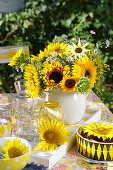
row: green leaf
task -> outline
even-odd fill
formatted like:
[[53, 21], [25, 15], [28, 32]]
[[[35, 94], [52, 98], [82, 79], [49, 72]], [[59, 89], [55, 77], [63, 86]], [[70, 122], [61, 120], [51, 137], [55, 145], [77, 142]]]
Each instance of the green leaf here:
[[31, 24], [32, 23], [27, 20], [24, 20], [23, 26], [24, 28], [28, 28]]
[[3, 20], [0, 20], [0, 27], [3, 23]]

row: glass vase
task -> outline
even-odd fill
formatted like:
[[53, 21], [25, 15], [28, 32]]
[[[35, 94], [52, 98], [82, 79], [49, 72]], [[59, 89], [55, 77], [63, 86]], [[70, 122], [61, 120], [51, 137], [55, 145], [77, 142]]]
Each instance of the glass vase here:
[[41, 107], [39, 111], [39, 113], [40, 123], [45, 121], [46, 119], [51, 120], [55, 120], [59, 121], [64, 122], [64, 114], [63, 110], [58, 102], [54, 101], [47, 101], [42, 104], [39, 104]]

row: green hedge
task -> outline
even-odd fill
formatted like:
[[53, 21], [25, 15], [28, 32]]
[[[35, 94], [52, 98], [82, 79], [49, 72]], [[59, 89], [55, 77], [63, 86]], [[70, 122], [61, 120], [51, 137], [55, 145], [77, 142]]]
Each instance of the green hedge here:
[[[113, 60], [113, 41], [112, 43], [113, 35], [113, 1], [109, 0], [100, 0], [96, 1], [86, 0], [78, 0], [74, 1], [66, 0], [27, 0], [25, 9], [17, 12], [6, 14], [0, 14], [0, 46], [15, 45], [29, 45], [31, 53], [38, 54], [39, 50], [44, 48], [45, 44], [46, 44], [53, 39], [55, 35], [69, 34], [73, 29], [77, 25], [82, 21], [86, 20], [78, 29], [76, 28], [77, 33], [84, 39], [88, 34], [90, 30], [95, 30], [96, 34], [94, 37], [95, 42], [101, 43], [107, 39], [111, 40], [111, 47], [107, 49], [103, 49], [104, 55], [105, 56], [101, 56], [104, 61], [110, 65], [111, 69], [110, 73], [106, 75], [106, 83], [112, 84], [113, 80], [113, 64], [112, 66]], [[14, 73], [11, 68], [10, 68], [4, 64], [0, 66], [0, 70], [1, 74], [0, 77], [1, 91], [12, 92], [13, 90]], [[9, 81], [6, 84], [11, 88], [6, 88], [4, 79]], [[7, 72], [5, 71], [7, 67]]]

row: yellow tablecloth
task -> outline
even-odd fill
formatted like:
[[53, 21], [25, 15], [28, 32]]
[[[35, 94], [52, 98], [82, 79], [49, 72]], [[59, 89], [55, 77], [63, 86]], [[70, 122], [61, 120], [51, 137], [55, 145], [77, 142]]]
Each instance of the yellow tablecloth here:
[[[113, 170], [113, 163], [95, 163], [95, 161], [91, 161], [87, 159], [83, 159], [77, 152], [75, 146], [73, 146], [56, 164], [52, 169], [53, 170], [63, 170], [84, 169], [88, 169], [88, 170], [92, 169], [96, 169], [100, 170], [104, 169]], [[93, 108], [100, 108], [102, 113], [101, 118], [102, 121], [107, 121], [112, 122], [113, 120], [113, 115], [110, 111], [96, 95], [92, 92], [88, 95], [87, 102], [88, 107]], [[0, 94], [0, 107], [4, 107], [4, 106], [8, 105], [9, 109], [10, 108], [10, 104], [13, 98], [13, 94]]]

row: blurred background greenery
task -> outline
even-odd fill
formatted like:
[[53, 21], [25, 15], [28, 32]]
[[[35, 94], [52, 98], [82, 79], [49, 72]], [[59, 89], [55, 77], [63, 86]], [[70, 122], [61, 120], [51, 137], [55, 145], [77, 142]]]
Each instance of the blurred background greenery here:
[[[96, 34], [93, 38], [94, 42], [101, 43], [107, 39], [109, 39], [111, 44], [109, 48], [103, 48], [102, 50], [104, 54], [101, 57], [103, 61], [110, 65], [110, 72], [107, 73], [105, 77], [105, 83], [101, 86], [102, 92], [101, 94], [95, 92], [113, 113], [113, 52], [113, 44], [112, 40], [113, 36], [113, 1], [109, 0], [100, 0], [96, 1], [86, 0], [73, 0], [75, 1], [67, 0], [25, 0], [25, 9], [21, 10], [17, 12], [4, 14], [0, 12], [0, 46], [24, 45], [28, 45], [30, 48], [30, 52], [34, 54], [38, 53], [41, 48], [42, 51], [46, 44], [53, 39], [55, 35], [59, 36], [63, 34], [70, 35], [74, 27], [78, 25], [82, 21], [86, 21], [81, 24], [79, 28], [76, 28], [76, 32], [84, 39], [89, 34], [90, 30], [95, 30]], [[8, 64], [0, 64], [0, 92], [5, 92], [10, 93], [14, 92], [14, 82], [17, 77], [16, 71], [11, 68]], [[18, 77], [20, 76], [18, 73]]]

